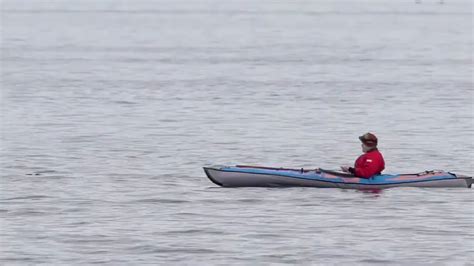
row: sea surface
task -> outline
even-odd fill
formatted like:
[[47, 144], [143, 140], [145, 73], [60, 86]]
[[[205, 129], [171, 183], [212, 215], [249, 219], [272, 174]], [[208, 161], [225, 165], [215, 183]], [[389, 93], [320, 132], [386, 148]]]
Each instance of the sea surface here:
[[204, 175], [202, 166], [244, 164], [273, 166], [335, 169], [352, 163], [361, 152], [358, 136], [369, 131], [376, 133], [387, 164], [386, 173], [414, 173], [438, 168], [466, 175], [474, 175], [473, 52], [473, 3], [467, 0], [421, 0], [420, 4], [410, 0], [232, 1], [209, 0], [65, 1], [1, 0], [0, 181], [0, 265], [61, 265], [93, 264], [126, 265], [248, 265], [293, 264], [315, 265], [396, 264], [474, 265], [474, 191], [466, 188], [436, 189], [398, 188], [372, 193], [353, 190], [305, 188], [250, 188], [228, 189], [214, 186]]

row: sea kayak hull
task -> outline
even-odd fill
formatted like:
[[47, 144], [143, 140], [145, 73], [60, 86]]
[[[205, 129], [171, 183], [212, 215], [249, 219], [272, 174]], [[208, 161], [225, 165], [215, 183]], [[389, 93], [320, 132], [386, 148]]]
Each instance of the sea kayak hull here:
[[217, 185], [224, 187], [307, 187], [330, 188], [357, 189], [382, 189], [396, 187], [425, 187], [429, 188], [444, 187], [459, 187], [470, 188], [472, 184], [472, 177], [459, 177], [454, 174], [442, 171], [434, 172], [434, 171], [417, 174], [397, 175], [383, 175], [375, 176], [369, 179], [359, 178], [346, 175], [342, 173], [320, 170], [311, 170], [281, 169], [242, 167], [205, 167], [204, 170], [208, 178]]

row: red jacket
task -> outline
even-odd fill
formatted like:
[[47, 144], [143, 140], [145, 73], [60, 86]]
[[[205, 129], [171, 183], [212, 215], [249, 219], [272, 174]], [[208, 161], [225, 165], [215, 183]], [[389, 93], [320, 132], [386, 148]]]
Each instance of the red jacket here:
[[352, 172], [356, 176], [364, 178], [369, 178], [375, 175], [380, 174], [384, 170], [385, 166], [384, 158], [380, 152], [376, 149], [363, 154], [356, 160], [354, 168]]

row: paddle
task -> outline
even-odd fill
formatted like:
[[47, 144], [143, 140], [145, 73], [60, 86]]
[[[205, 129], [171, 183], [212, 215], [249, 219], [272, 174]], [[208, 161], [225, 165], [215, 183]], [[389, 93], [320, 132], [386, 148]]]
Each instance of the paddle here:
[[273, 170], [292, 171], [298, 171], [302, 173], [305, 172], [311, 172], [315, 171], [316, 173], [320, 173], [322, 172], [342, 177], [351, 178], [357, 178], [357, 177], [353, 175], [348, 173], [344, 173], [336, 171], [331, 170], [327, 170], [319, 168], [311, 170], [306, 170], [302, 168], [298, 169], [292, 168], [285, 168], [279, 167], [281, 168], [271, 167], [258, 166], [246, 165], [236, 165], [236, 167], [243, 168], [253, 168], [260, 169]]
[[259, 166], [243, 165], [236, 165], [236, 167], [241, 168], [253, 168], [260, 169], [275, 170], [292, 171], [309, 172], [317, 170], [320, 168], [311, 170], [306, 170], [302, 168], [298, 169], [292, 168], [286, 168], [278, 167], [280, 168], [270, 167]]

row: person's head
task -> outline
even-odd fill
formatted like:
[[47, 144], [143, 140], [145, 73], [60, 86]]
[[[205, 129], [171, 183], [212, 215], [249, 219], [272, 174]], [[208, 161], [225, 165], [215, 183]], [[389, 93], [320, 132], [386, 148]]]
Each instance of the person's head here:
[[370, 133], [367, 133], [359, 137], [359, 139], [362, 143], [362, 145], [361, 146], [364, 153], [375, 149], [377, 148], [378, 140], [376, 136], [374, 134]]

